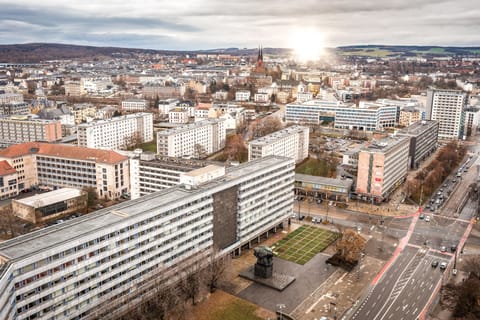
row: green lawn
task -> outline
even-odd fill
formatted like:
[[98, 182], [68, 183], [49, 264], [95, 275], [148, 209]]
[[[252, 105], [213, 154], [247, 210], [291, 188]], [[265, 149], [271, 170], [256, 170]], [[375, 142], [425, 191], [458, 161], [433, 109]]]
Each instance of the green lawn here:
[[151, 151], [155, 153], [157, 153], [157, 151], [156, 140], [153, 140], [153, 141], [141, 144], [136, 147], [142, 149], [144, 151]]
[[340, 234], [311, 226], [301, 226], [301, 227], [290, 233], [283, 239], [270, 246], [277, 257], [303, 265], [317, 254], [322, 251], [338, 238]]

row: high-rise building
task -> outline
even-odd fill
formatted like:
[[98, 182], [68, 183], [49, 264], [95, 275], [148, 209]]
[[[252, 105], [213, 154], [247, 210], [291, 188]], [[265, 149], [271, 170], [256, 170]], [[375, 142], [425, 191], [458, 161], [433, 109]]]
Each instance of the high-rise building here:
[[248, 143], [248, 155], [249, 161], [270, 155], [274, 155], [288, 157], [294, 159], [297, 163], [302, 161], [308, 157], [309, 137], [309, 128], [302, 126], [292, 126], [253, 140]]
[[438, 143], [438, 122], [430, 120], [431, 121], [423, 120], [415, 123], [397, 132], [397, 136], [405, 136], [410, 138], [409, 157], [408, 163], [410, 168], [414, 169], [419, 167], [421, 161], [423, 161], [437, 149]]
[[131, 200], [55, 226], [36, 231], [0, 244], [0, 319], [115, 319], [153, 292], [154, 287], [174, 284], [186, 268], [193, 263], [204, 263], [216, 248], [223, 254], [233, 253], [240, 254], [242, 247], [249, 247], [250, 243], [283, 227], [293, 212], [294, 163], [292, 159], [271, 156], [228, 169], [225, 175], [201, 185], [179, 186]]
[[409, 143], [410, 137], [396, 137], [384, 138], [379, 141], [375, 141], [360, 150], [359, 154], [356, 192], [358, 196], [373, 202], [379, 203], [386, 199], [405, 179], [408, 171]]
[[459, 139], [463, 138], [464, 109], [467, 98], [467, 94], [459, 90], [451, 90], [429, 89], [427, 92], [426, 115], [426, 120], [436, 120], [439, 124], [438, 134], [440, 139]]
[[127, 148], [133, 145], [153, 140], [153, 115], [150, 113], [136, 113], [118, 117], [82, 124], [77, 127], [78, 142], [78, 146], [93, 148], [99, 148], [118, 149]]

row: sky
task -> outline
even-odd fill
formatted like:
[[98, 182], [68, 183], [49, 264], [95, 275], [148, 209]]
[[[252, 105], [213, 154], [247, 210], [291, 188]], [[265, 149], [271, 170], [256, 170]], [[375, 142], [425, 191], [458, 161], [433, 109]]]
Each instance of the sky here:
[[255, 48], [261, 45], [265, 47], [292, 48], [310, 43], [320, 47], [367, 44], [410, 45], [480, 46], [480, 7], [475, 0], [257, 0], [230, 1], [226, 0], [138, 0], [134, 1], [102, 0], [0, 0], [0, 44], [11, 44], [39, 42], [172, 50], [192, 50], [234, 47], [241, 48]]

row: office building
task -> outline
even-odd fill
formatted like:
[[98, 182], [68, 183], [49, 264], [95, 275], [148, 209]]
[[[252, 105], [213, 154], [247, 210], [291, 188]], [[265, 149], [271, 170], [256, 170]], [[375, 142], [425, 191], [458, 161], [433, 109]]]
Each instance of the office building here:
[[421, 120], [421, 112], [417, 109], [413, 107], [406, 107], [400, 110], [400, 112], [399, 125], [402, 126], [407, 127]]
[[54, 142], [62, 140], [62, 133], [61, 122], [57, 120], [51, 120], [35, 119], [25, 116], [11, 116], [9, 117], [0, 118], [0, 145], [5, 146], [32, 141], [49, 142]]
[[369, 131], [382, 130], [396, 126], [398, 123], [398, 116], [399, 110], [398, 106], [361, 102], [359, 107], [352, 106], [350, 107], [340, 107], [336, 109], [334, 125], [335, 128], [346, 129], [352, 130], [353, 129], [364, 131]]
[[430, 120], [430, 121], [422, 120], [424, 121], [419, 121], [397, 132], [397, 136], [405, 136], [410, 138], [409, 157], [408, 163], [410, 168], [414, 169], [418, 168], [421, 162], [423, 161], [437, 149], [438, 143], [438, 122]]
[[266, 157], [227, 170], [226, 175], [201, 185], [179, 186], [115, 205], [53, 227], [42, 229], [0, 244], [0, 319], [115, 319], [153, 293], [154, 286], [174, 284], [187, 266], [192, 263], [204, 263], [215, 247], [223, 254], [234, 252], [239, 255], [242, 248], [285, 225], [293, 209], [294, 160], [278, 157]]
[[98, 197], [112, 199], [118, 198], [124, 193], [129, 192], [129, 165], [128, 158], [113, 151], [86, 148], [68, 145], [30, 142], [11, 146], [0, 151], [0, 160], [5, 160], [17, 170], [19, 190], [24, 190], [36, 186], [44, 186], [53, 189], [65, 187], [71, 187], [81, 189], [86, 187], [95, 188]]
[[427, 120], [433, 120], [439, 122], [439, 127], [438, 131], [439, 139], [445, 139], [450, 140], [463, 138], [464, 120], [464, 110], [467, 99], [467, 94], [459, 90], [443, 90], [429, 89], [427, 92], [426, 117]]
[[115, 117], [107, 120], [103, 120], [82, 124], [77, 127], [78, 141], [78, 146], [92, 148], [125, 149], [144, 142], [148, 142], [153, 140], [153, 115], [150, 113], [136, 113], [123, 116]]
[[472, 107], [468, 108], [467, 107], [464, 111], [465, 116], [463, 134], [464, 132], [464, 139], [469, 136], [473, 136], [477, 133], [480, 121], [480, 108]]
[[157, 152], [160, 156], [177, 157], [185, 157], [202, 158], [223, 149], [225, 145], [226, 132], [224, 120], [218, 119], [207, 119], [175, 128], [158, 132], [157, 135]]
[[383, 139], [379, 141], [375, 141], [369, 144], [360, 150], [359, 154], [356, 190], [357, 196], [375, 203], [379, 203], [388, 198], [391, 194], [406, 178], [408, 168], [409, 146], [409, 137], [401, 137], [397, 136]]
[[294, 159], [297, 164], [308, 157], [309, 137], [309, 128], [301, 126], [292, 126], [262, 137], [253, 140], [248, 143], [248, 155], [249, 161], [270, 155], [274, 155], [288, 157]]

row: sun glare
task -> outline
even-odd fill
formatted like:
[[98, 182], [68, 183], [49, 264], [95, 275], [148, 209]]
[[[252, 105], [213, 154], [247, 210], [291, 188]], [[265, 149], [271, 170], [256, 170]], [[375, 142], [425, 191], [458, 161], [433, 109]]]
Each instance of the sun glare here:
[[291, 39], [292, 43], [292, 47], [294, 50], [295, 59], [301, 62], [315, 61], [318, 60], [323, 53], [325, 46], [325, 40], [323, 34], [317, 30], [313, 29], [299, 29], [292, 33]]

